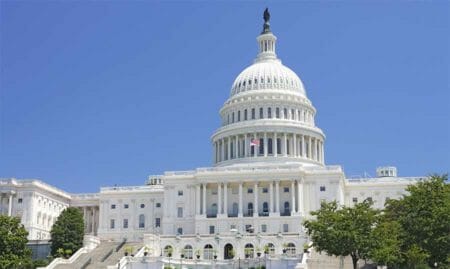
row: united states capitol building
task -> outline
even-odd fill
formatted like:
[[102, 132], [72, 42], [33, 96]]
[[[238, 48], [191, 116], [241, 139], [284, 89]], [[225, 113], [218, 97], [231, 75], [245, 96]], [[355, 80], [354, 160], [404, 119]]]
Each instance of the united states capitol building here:
[[[299, 76], [283, 64], [276, 54], [276, 36], [271, 31], [269, 21], [270, 15], [266, 11], [263, 29], [257, 39], [258, 52], [252, 64], [243, 70], [232, 83], [229, 97], [219, 111], [222, 125], [215, 130], [210, 141], [213, 152], [212, 166], [188, 171], [168, 171], [161, 175], [151, 175], [141, 186], [101, 187], [98, 193], [74, 194], [57, 188], [35, 179], [0, 179], [0, 213], [19, 217], [29, 233], [29, 240], [49, 240], [51, 228], [61, 211], [68, 207], [78, 207], [84, 215], [86, 233], [95, 244], [89, 248], [84, 248], [84, 256], [105, 245], [112, 246], [124, 241], [135, 244], [137, 250], [146, 245], [150, 251], [150, 256], [159, 257], [171, 256], [175, 260], [183, 257], [187, 264], [189, 260], [213, 260], [222, 261], [255, 258], [264, 248], [269, 258], [290, 257], [297, 262], [301, 260], [304, 244], [309, 241], [301, 222], [310, 217], [310, 211], [319, 209], [321, 202], [336, 200], [339, 204], [348, 206], [371, 198], [376, 208], [382, 208], [386, 200], [402, 197], [408, 185], [422, 179], [398, 177], [396, 167], [379, 167], [374, 178], [348, 179], [339, 165], [326, 165], [325, 160], [325, 134], [315, 123], [316, 111]], [[117, 259], [109, 264], [117, 267]]]

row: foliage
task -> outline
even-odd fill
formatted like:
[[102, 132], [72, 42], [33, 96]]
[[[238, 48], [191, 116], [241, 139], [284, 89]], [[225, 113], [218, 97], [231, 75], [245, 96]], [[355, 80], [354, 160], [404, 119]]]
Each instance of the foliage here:
[[[79, 209], [69, 207], [62, 212], [52, 227], [51, 232], [51, 254], [55, 256], [57, 255], [62, 256], [67, 253], [69, 253], [65, 251], [69, 250], [74, 254], [78, 249], [82, 247], [83, 242], [84, 230], [84, 226], [83, 217]], [[62, 249], [62, 251], [58, 249]]]
[[20, 222], [19, 218], [0, 215], [0, 268], [21, 268], [31, 264], [31, 250], [26, 246], [28, 233]]
[[440, 268], [446, 268], [450, 266], [450, 186], [445, 182], [449, 179], [447, 175], [432, 175], [428, 180], [420, 182], [416, 184], [408, 186], [407, 191], [410, 193], [399, 200], [391, 200], [387, 202], [385, 214], [388, 219], [396, 221], [400, 224], [404, 232], [403, 237], [402, 251], [405, 253], [405, 259], [408, 264], [415, 264], [422, 259], [432, 267], [436, 262]]
[[322, 203], [321, 208], [310, 213], [317, 218], [311, 220], [307, 220], [304, 224], [316, 250], [320, 252], [325, 251], [328, 255], [343, 256], [351, 256], [354, 268], [356, 269], [358, 260], [368, 258], [369, 251], [372, 247], [371, 232], [378, 218], [379, 211], [371, 208], [372, 202], [367, 200], [356, 204], [352, 207], [345, 207], [339, 208], [337, 202]]
[[34, 268], [41, 267], [46, 267], [50, 262], [49, 260], [45, 259], [37, 259], [39, 260], [34, 260], [33, 262], [33, 266]]
[[380, 265], [388, 265], [390, 266], [398, 264], [402, 261], [401, 244], [402, 243], [401, 238], [402, 229], [399, 223], [394, 221], [388, 221], [384, 219], [380, 219], [380, 221], [377, 225], [372, 231], [372, 239], [373, 243], [372, 249], [369, 250], [369, 255], [372, 260], [376, 262]]

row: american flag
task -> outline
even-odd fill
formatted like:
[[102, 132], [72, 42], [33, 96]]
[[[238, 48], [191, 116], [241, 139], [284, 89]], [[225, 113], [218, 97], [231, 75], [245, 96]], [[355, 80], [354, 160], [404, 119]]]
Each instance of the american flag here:
[[260, 143], [259, 139], [252, 139], [250, 142], [250, 146], [259, 146], [260, 144]]

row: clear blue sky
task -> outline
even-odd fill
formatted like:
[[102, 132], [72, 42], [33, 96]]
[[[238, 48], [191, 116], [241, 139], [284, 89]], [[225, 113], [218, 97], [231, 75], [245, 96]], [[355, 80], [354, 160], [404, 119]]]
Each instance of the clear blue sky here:
[[306, 86], [307, 93], [318, 111], [316, 122], [327, 135], [325, 150], [327, 164], [341, 164], [348, 177], [368, 173], [374, 176], [377, 165], [396, 165], [403, 176], [417, 176], [450, 171], [449, 13], [450, 2], [349, 1], [289, 2], [174, 2], [168, 3], [136, 1], [1, 1], [1, 120], [0, 177], [37, 178], [71, 192], [95, 192], [101, 186], [142, 184], [148, 175], [161, 173], [168, 170], [187, 170], [211, 165], [212, 153], [209, 137], [220, 124], [218, 111], [228, 96], [231, 84], [240, 71], [252, 62], [257, 52], [256, 37], [262, 29], [262, 12], [267, 5], [271, 9], [271, 28], [278, 38], [277, 52], [281, 59], [300, 76]]

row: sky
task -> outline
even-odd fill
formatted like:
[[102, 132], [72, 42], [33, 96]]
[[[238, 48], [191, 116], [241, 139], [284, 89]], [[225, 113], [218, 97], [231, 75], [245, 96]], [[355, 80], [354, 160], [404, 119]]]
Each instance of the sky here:
[[450, 171], [450, 140], [449, 19], [450, 1], [314, 1], [309, 2], [257, 1], [245, 2], [213, 1], [8, 1], [2, 0], [0, 14], [0, 178], [39, 179], [70, 192], [97, 192], [101, 186], [142, 185], [149, 175], [161, 174], [165, 171], [188, 170], [212, 165], [211, 135], [220, 125], [219, 110], [229, 96], [231, 85], [237, 75], [254, 60], [257, 52], [256, 37], [262, 29], [264, 8], [269, 7], [271, 14], [271, 29], [277, 37], [277, 54], [284, 64], [296, 72], [305, 84], [308, 97], [317, 110], [316, 123], [326, 134], [325, 160], [328, 165], [342, 165], [347, 177], [375, 176], [376, 166], [396, 165], [400, 176], [419, 176]]

